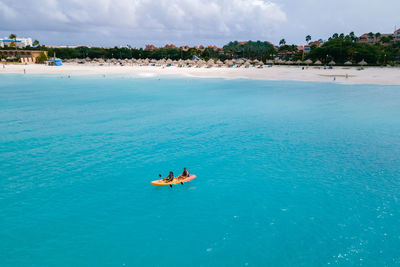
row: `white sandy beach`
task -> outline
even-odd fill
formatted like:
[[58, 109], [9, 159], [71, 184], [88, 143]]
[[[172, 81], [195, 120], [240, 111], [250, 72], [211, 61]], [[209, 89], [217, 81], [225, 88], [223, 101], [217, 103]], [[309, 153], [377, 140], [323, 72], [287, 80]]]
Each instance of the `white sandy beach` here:
[[283, 80], [302, 81], [325, 82], [332, 82], [354, 84], [371, 84], [394, 85], [400, 85], [400, 68], [390, 68], [368, 67], [361, 71], [354, 67], [335, 67], [331, 70], [320, 67], [306, 67], [303, 71], [301, 66], [280, 66], [266, 67], [259, 69], [254, 67], [246, 68], [243, 67], [239, 68], [217, 67], [208, 68], [204, 67], [200, 68], [193, 67], [189, 68], [150, 66], [130, 66], [108, 65], [101, 66], [92, 64], [77, 64], [67, 63], [62, 66], [50, 66], [37, 64], [25, 65], [10, 65], [0, 66], [0, 74], [23, 74], [25, 69], [26, 74], [42, 74], [79, 75], [112, 75], [119, 74], [137, 77], [152, 77], [169, 75], [204, 78], [219, 78], [232, 79], [241, 78], [267, 80]]

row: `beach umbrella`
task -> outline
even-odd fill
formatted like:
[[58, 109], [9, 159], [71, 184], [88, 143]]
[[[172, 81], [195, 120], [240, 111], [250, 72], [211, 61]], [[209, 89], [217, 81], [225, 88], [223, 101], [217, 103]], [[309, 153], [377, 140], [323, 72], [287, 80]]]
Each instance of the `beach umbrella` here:
[[232, 67], [234, 64], [232, 60], [225, 60], [225, 65], [228, 67]]
[[343, 64], [346, 65], [352, 65], [353, 63], [351, 61], [347, 61]]
[[322, 65], [322, 62], [319, 60], [318, 60], [313, 64], [318, 65]]
[[210, 67], [212, 67], [214, 64], [214, 60], [210, 59], [207, 61], [207, 66]]
[[186, 64], [184, 60], [180, 59], [178, 62], [178, 67], [184, 67]]
[[329, 63], [329, 65], [335, 65], [337, 63], [335, 61], [331, 60]]
[[297, 60], [296, 62], [297, 64], [301, 64], [304, 63], [300, 60]]
[[275, 62], [272, 60], [267, 60], [266, 63], [269, 64], [273, 64]]
[[363, 59], [360, 63], [359, 61], [359, 65], [364, 66], [362, 65], [367, 65], [368, 63]]
[[310, 59], [308, 59], [304, 62], [307, 64], [311, 64], [314, 62]]
[[249, 68], [251, 64], [251, 62], [250, 61], [246, 61], [244, 64], [245, 68]]
[[289, 64], [293, 64], [293, 61], [290, 60], [285, 63]]
[[223, 63], [222, 61], [218, 59], [216, 63], [217, 66], [220, 67], [224, 64]]

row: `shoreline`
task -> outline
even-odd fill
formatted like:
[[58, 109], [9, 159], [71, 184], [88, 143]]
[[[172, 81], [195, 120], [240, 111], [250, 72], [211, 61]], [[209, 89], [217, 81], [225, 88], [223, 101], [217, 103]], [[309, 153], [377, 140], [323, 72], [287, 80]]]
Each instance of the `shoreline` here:
[[302, 66], [277, 66], [269, 67], [265, 66], [261, 69], [255, 67], [243, 68], [214, 67], [210, 68], [183, 67], [141, 66], [134, 65], [130, 66], [106, 65], [102, 66], [65, 63], [63, 66], [51, 66], [35, 64], [27, 65], [10, 65], [0, 66], [0, 74], [24, 74], [24, 70], [29, 74], [58, 74], [74, 76], [95, 75], [128, 75], [133, 78], [145, 78], [165, 76], [179, 76], [195, 78], [208, 78], [241, 79], [265, 80], [280, 81], [278, 80], [292, 81], [317, 82], [331, 82], [343, 84], [364, 84], [387, 85], [400, 85], [400, 68], [367, 67], [363, 70], [357, 70], [357, 67], [335, 67], [332, 69], [323, 69], [323, 67], [305, 66], [303, 71]]

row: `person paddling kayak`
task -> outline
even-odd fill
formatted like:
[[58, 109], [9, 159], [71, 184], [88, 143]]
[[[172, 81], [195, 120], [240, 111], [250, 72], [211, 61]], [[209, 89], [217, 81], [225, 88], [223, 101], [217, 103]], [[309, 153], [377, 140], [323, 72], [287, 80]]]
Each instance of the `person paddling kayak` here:
[[170, 171], [168, 176], [167, 177], [163, 179], [163, 181], [168, 182], [170, 182], [174, 180], [174, 176], [172, 171]]
[[178, 177], [181, 178], [186, 178], [190, 176], [190, 174], [187, 169], [186, 167], [185, 167], [182, 174]]

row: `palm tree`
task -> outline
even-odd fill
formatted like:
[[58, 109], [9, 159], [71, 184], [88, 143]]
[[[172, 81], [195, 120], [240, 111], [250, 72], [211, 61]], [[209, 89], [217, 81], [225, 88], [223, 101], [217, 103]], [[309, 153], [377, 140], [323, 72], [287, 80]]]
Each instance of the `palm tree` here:
[[381, 36], [381, 32], [380, 34], [379, 32], [375, 34], [376, 40], [379, 41]]
[[280, 46], [281, 44], [281, 46], [286, 44], [286, 43], [285, 39], [281, 39], [279, 43]]
[[306, 38], [306, 42], [309, 43], [310, 42], [312, 38], [311, 35], [307, 35]]
[[368, 34], [368, 35], [371, 41], [372, 40], [374, 39], [374, 34], [371, 32], [369, 33]]
[[9, 37], [9, 39], [13, 39], [14, 41], [15, 42], [11, 42], [10, 45], [12, 48], [14, 45], [17, 50], [16, 39], [17, 38], [16, 34], [10, 34]]
[[39, 46], [40, 44], [38, 40], [34, 40], [33, 45], [34, 46]]
[[352, 32], [350, 32], [349, 36], [352, 41], [354, 42], [356, 40], [355, 37], [356, 39], [355, 34], [352, 30]]

